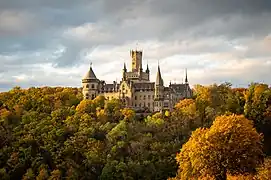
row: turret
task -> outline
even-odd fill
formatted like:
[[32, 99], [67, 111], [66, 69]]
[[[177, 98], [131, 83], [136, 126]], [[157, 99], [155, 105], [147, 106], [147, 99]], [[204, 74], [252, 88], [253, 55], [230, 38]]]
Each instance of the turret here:
[[149, 75], [150, 72], [148, 64], [147, 63], [146, 73], [148, 73]]
[[155, 87], [155, 95], [154, 104], [155, 102], [154, 107], [154, 111], [160, 111], [160, 113], [163, 109], [164, 103], [164, 84], [161, 74], [160, 67], [158, 64], [158, 69], [156, 78]]
[[122, 73], [122, 81], [126, 81], [126, 76], [127, 70], [125, 62], [124, 65]]
[[148, 64], [147, 65], [146, 72], [148, 77], [147, 79], [149, 82], [150, 78], [150, 72]]
[[189, 84], [188, 83], [187, 70], [188, 69], [185, 69], [185, 84]]
[[185, 69], [185, 98], [189, 98], [191, 95], [191, 91], [189, 85], [187, 73], [187, 69]]
[[88, 71], [84, 77], [83, 77], [82, 81], [83, 91], [83, 95], [84, 99], [93, 99], [98, 95], [99, 87], [99, 78], [98, 80], [92, 68], [92, 64], [90, 64], [90, 67]]

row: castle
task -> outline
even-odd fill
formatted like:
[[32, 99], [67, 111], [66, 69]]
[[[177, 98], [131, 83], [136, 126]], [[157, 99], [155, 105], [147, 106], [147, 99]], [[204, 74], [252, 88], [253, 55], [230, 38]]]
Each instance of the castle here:
[[189, 98], [193, 95], [189, 85], [186, 71], [185, 83], [179, 84], [173, 83], [175, 84], [170, 83], [168, 87], [165, 86], [161, 73], [159, 63], [158, 66], [156, 79], [155, 83], [150, 81], [150, 70], [147, 64], [146, 71], [143, 71], [142, 64], [142, 51], [132, 50], [130, 53], [132, 64], [131, 71], [127, 71], [125, 62], [122, 72], [122, 79], [118, 84], [115, 80], [112, 84], [108, 84], [104, 81], [97, 78], [91, 66], [89, 70], [82, 80], [83, 92], [84, 99], [93, 99], [100, 94], [108, 99], [112, 99], [116, 98], [121, 100], [125, 107], [132, 108], [139, 111], [142, 110], [146, 112], [156, 112], [160, 111], [167, 110], [171, 111], [174, 107], [176, 103], [185, 98]]

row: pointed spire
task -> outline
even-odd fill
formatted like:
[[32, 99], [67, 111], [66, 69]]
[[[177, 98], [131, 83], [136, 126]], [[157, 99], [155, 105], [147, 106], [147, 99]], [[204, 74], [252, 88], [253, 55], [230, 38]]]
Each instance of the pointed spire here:
[[148, 61], [147, 64], [146, 73], [149, 73], [150, 72], [148, 64]]
[[158, 63], [158, 68], [156, 80], [156, 85], [163, 85], [163, 80], [161, 75], [160, 66]]
[[90, 62], [90, 66], [89, 70], [86, 74], [83, 79], [97, 79], [97, 78], [92, 68], [92, 62]]
[[123, 70], [126, 72], [127, 71], [126, 64], [124, 61], [124, 66]]
[[186, 67], [185, 72], [185, 84], [189, 84], [188, 83], [187, 70], [187, 69]]

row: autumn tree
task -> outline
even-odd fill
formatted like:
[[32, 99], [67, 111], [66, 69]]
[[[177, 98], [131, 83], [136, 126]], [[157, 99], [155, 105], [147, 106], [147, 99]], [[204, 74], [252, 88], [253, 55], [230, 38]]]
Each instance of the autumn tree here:
[[269, 156], [271, 153], [271, 145], [270, 147], [271, 139], [271, 134], [270, 130], [271, 126], [271, 89], [267, 86], [269, 85], [265, 84], [252, 83], [248, 89], [245, 93], [245, 100], [244, 113], [247, 118], [253, 121], [258, 132], [260, 132], [264, 134], [264, 147], [265, 151]]
[[226, 175], [227, 173], [232, 175], [249, 172], [253, 172], [262, 160], [262, 144], [261, 146], [262, 136], [258, 134], [251, 121], [247, 120], [243, 115], [236, 115], [224, 116], [226, 115], [217, 117], [209, 129], [200, 128], [193, 132], [188, 142], [184, 144], [180, 152], [176, 158], [179, 164], [179, 168], [177, 177], [181, 179], [197, 178], [210, 176], [220, 180], [226, 179]]
[[257, 179], [262, 180], [267, 180], [271, 179], [271, 160], [270, 158], [266, 158], [264, 161], [264, 162], [257, 170], [257, 176], [256, 174]]

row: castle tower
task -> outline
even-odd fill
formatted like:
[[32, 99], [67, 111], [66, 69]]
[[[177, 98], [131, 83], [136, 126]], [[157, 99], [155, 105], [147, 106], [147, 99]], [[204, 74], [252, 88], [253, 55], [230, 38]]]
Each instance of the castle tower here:
[[132, 59], [132, 72], [142, 72], [142, 51], [132, 50], [130, 51], [130, 55]]
[[155, 112], [160, 111], [160, 113], [163, 109], [164, 105], [164, 85], [160, 70], [160, 66], [158, 64], [158, 68], [157, 75], [155, 85], [155, 93], [154, 106], [154, 110]]
[[89, 70], [86, 74], [82, 80], [83, 91], [83, 95], [84, 99], [93, 99], [98, 95], [99, 85], [99, 78], [98, 80], [92, 68], [92, 64], [91, 63]]

